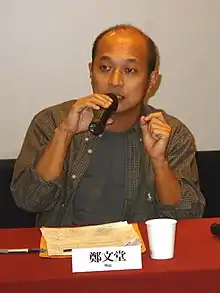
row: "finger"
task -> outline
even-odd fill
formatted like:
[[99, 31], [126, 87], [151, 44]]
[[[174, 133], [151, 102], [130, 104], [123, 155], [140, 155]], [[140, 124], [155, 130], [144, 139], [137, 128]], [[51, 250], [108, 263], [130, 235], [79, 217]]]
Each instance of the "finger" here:
[[166, 130], [169, 134], [171, 131], [171, 129], [168, 125], [164, 124], [160, 125], [156, 123], [149, 123], [149, 127], [150, 131], [153, 131], [153, 129], [161, 129]]
[[162, 113], [163, 112], [154, 112], [156, 113], [152, 113], [148, 115], [145, 117], [146, 121], [150, 121], [152, 118], [156, 118], [165, 123], [166, 123], [165, 119]]
[[106, 101], [103, 101], [98, 98], [94, 96], [90, 96], [88, 97], [79, 99], [74, 105], [74, 108], [76, 108], [80, 111], [88, 107], [89, 108], [97, 110], [99, 110], [101, 106], [103, 108], [108, 108], [110, 105], [110, 103]]
[[160, 140], [161, 138], [154, 133], [152, 133], [150, 134], [152, 138], [156, 141]]
[[110, 118], [108, 119], [106, 124], [109, 125], [113, 124], [114, 122], [112, 118]]
[[157, 118], [154, 117], [150, 120], [149, 125], [154, 124], [158, 126], [164, 127], [168, 129], [172, 129], [171, 128], [167, 123], [165, 123]]
[[148, 124], [151, 128], [153, 124], [154, 125], [155, 125], [163, 127], [170, 131], [171, 129], [171, 128], [168, 124], [163, 122], [157, 118], [153, 117], [150, 121], [150, 123], [147, 118], [148, 117], [142, 116], [140, 121], [142, 126], [143, 125], [144, 125]]
[[75, 111], [73, 112], [80, 113], [84, 111], [87, 111], [89, 109], [99, 110], [100, 108], [100, 107], [93, 103], [89, 101], [79, 100], [75, 103], [74, 102], [72, 109]]
[[159, 138], [160, 139], [165, 139], [169, 138], [170, 133], [165, 129], [158, 128], [154, 128], [151, 133], [152, 133], [152, 136], [155, 136]]
[[91, 101], [85, 101], [85, 104], [84, 102], [81, 106], [80, 104], [79, 110], [81, 107], [81, 111], [83, 109], [89, 108], [90, 109], [99, 110], [100, 108], [100, 106], [95, 103], [94, 103]]
[[113, 101], [108, 95], [96, 94], [91, 95], [103, 101], [103, 102], [107, 102], [106, 101], [110, 103], [114, 102]]
[[145, 118], [147, 117], [143, 116], [140, 118], [140, 125], [141, 127], [147, 125], [147, 122]]
[[148, 123], [145, 121], [145, 116], [142, 116], [140, 119], [140, 125], [142, 132], [143, 137], [147, 140], [150, 139], [151, 139], [152, 135], [150, 131]]
[[112, 104], [112, 100], [111, 102], [107, 100], [96, 95], [92, 95], [94, 96], [91, 96], [90, 100], [89, 98], [88, 100], [99, 106], [103, 108], [107, 108]]

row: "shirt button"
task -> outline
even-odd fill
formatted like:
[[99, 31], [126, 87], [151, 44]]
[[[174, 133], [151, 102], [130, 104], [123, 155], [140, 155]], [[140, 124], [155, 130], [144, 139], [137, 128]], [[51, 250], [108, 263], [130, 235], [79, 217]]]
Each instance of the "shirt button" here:
[[92, 154], [93, 150], [92, 149], [88, 149], [88, 154]]
[[142, 142], [142, 138], [140, 138], [140, 142]]
[[103, 135], [104, 134], [99, 134], [100, 139]]
[[72, 179], [76, 179], [77, 176], [74, 174], [72, 175]]
[[65, 207], [64, 203], [63, 205], [62, 203], [62, 207]]
[[90, 140], [89, 139], [88, 137], [84, 137], [86, 138], [84, 139], [86, 142]]
[[150, 193], [148, 193], [147, 192], [146, 197], [149, 202], [152, 200], [152, 197]]

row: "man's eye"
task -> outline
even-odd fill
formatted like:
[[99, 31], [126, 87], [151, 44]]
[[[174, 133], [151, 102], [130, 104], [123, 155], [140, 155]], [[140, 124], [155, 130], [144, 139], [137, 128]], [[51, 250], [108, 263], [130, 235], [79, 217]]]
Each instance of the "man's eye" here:
[[125, 71], [127, 74], [134, 73], [137, 71], [133, 68], [125, 68]]
[[132, 73], [136, 72], [136, 70], [132, 68], [125, 68], [125, 72], [128, 73]]
[[101, 65], [100, 67], [101, 71], [109, 71], [111, 69], [110, 66], [106, 65]]

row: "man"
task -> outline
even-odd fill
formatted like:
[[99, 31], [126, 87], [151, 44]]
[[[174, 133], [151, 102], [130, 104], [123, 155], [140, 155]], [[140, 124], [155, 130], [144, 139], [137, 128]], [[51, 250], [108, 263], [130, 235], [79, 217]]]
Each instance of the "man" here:
[[[94, 43], [92, 54], [92, 61], [89, 65], [90, 75], [93, 90], [92, 94], [45, 109], [36, 115], [29, 126], [22, 148], [16, 163], [11, 188], [14, 199], [18, 206], [26, 210], [38, 213], [36, 226], [47, 225], [53, 226], [70, 225], [81, 225], [98, 224], [123, 220], [132, 221], [144, 221], [148, 219], [158, 217], [183, 218], [202, 217], [205, 203], [204, 198], [199, 189], [197, 168], [195, 160], [195, 148], [193, 136], [187, 128], [178, 120], [163, 111], [159, 111], [143, 103], [148, 93], [156, 84], [158, 77], [158, 70], [156, 69], [157, 53], [154, 42], [140, 30], [130, 25], [120, 25], [111, 28], [100, 34]], [[105, 94], [110, 92], [117, 94], [119, 105], [117, 111], [108, 121], [104, 134], [100, 136], [94, 136], [88, 132], [88, 126], [93, 116], [93, 111], [101, 107], [108, 108], [113, 101]]]

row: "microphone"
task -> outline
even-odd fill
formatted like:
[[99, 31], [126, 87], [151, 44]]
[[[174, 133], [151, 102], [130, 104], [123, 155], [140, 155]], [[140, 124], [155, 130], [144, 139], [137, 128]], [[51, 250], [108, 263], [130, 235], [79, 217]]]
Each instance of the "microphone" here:
[[106, 125], [107, 121], [113, 113], [114, 112], [117, 110], [118, 106], [118, 99], [116, 95], [112, 93], [105, 94], [108, 95], [113, 101], [109, 108], [106, 109], [102, 108], [98, 109], [100, 110], [93, 110], [94, 116], [90, 124], [89, 125], [89, 131], [94, 135], [98, 135], [103, 133]]
[[210, 226], [210, 230], [211, 234], [219, 238], [220, 238], [220, 224], [214, 223]]

